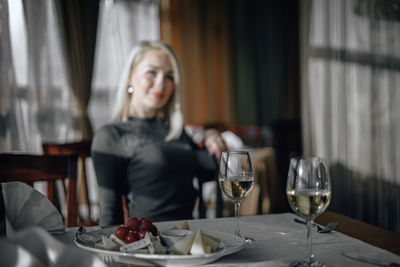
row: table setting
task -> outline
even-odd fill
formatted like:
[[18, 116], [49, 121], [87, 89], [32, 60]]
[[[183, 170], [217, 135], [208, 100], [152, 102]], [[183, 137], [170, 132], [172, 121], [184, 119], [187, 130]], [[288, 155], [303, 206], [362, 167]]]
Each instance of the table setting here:
[[[306, 247], [305, 239], [307, 230], [303, 224], [294, 221], [298, 216], [292, 213], [247, 216], [240, 217], [240, 226], [243, 233], [255, 240], [251, 244], [246, 244], [234, 253], [217, 258], [212, 262], [207, 263], [201, 266], [290, 266], [291, 262], [304, 259]], [[388, 266], [400, 263], [400, 256], [338, 232], [334, 230], [328, 233], [318, 233], [317, 228], [313, 226], [313, 250], [318, 259], [328, 266]], [[225, 233], [233, 236], [231, 229], [235, 227], [235, 220], [231, 217], [225, 218], [197, 219], [188, 221], [191, 229], [201, 228], [203, 231]], [[77, 228], [67, 228], [65, 235], [55, 235], [56, 239], [69, 246], [76, 246], [75, 239]], [[183, 224], [182, 220], [155, 223], [161, 232]], [[130, 266], [158, 266], [150, 262], [139, 261], [135, 264], [133, 260]], [[126, 266], [126, 264], [109, 259], [108, 266]], [[86, 232], [97, 231], [103, 228], [95, 225], [95, 227], [86, 227]], [[178, 265], [165, 265], [169, 267]], [[372, 260], [367, 264], [366, 260]], [[371, 263], [379, 262], [379, 265]], [[191, 265], [186, 262], [186, 266]], [[132, 258], [136, 257], [132, 254]]]
[[[290, 161], [287, 185], [287, 192], [289, 203], [294, 213], [288, 213], [248, 216], [239, 217], [240, 202], [251, 192], [254, 182], [254, 176], [251, 159], [249, 153], [244, 151], [222, 153], [218, 178], [220, 187], [223, 193], [235, 203], [235, 217], [200, 219], [180, 221], [154, 222], [161, 235], [184, 224], [195, 232], [197, 228], [221, 240], [219, 250], [198, 255], [143, 255], [118, 252], [107, 252], [94, 248], [94, 244], [86, 245], [80, 241], [75, 228], [67, 232], [67, 242], [72, 243], [72, 239], [78, 247], [96, 253], [111, 266], [127, 265], [136, 266], [240, 266], [400, 266], [400, 256], [371, 245], [336, 231], [337, 222], [332, 222], [324, 226], [314, 223], [314, 219], [323, 213], [329, 205], [331, 194], [331, 185], [326, 160], [322, 158], [297, 158]], [[95, 227], [82, 230], [90, 237], [95, 238], [102, 235], [109, 235], [115, 231], [116, 227], [104, 228]]]
[[[48, 223], [44, 224], [37, 218], [30, 221], [38, 222], [20, 229], [15, 229], [7, 234], [7, 238], [0, 238], [0, 266], [17, 266], [23, 256], [26, 262], [25, 266], [198, 266], [252, 266], [400, 266], [400, 255], [391, 252], [336, 231], [340, 226], [340, 222], [331, 221], [323, 226], [313, 221], [324, 213], [329, 205], [331, 193], [330, 179], [325, 159], [321, 158], [297, 158], [290, 161], [287, 183], [287, 196], [293, 212], [248, 216], [239, 216], [240, 202], [251, 192], [254, 182], [254, 177], [251, 159], [248, 152], [223, 153], [218, 177], [221, 190], [235, 205], [235, 216], [231, 217], [153, 222], [147, 219], [131, 217], [125, 225], [78, 227], [70, 227], [58, 232], [63, 223], [58, 216], [47, 216], [47, 221], [55, 222], [56, 227]], [[46, 198], [41, 198], [41, 202], [46, 202]], [[49, 225], [48, 230], [43, 225]]]

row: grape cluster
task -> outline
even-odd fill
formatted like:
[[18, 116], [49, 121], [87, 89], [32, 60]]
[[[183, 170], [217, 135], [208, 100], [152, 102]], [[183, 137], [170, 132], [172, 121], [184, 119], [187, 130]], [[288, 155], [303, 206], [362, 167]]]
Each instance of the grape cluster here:
[[125, 225], [122, 225], [116, 228], [115, 233], [115, 235], [126, 243], [131, 243], [141, 239], [145, 238], [146, 233], [148, 232], [152, 233], [153, 236], [157, 236], [158, 232], [158, 231], [157, 227], [153, 224], [151, 220], [144, 218], [139, 219], [136, 217], [130, 217], [127, 221]]

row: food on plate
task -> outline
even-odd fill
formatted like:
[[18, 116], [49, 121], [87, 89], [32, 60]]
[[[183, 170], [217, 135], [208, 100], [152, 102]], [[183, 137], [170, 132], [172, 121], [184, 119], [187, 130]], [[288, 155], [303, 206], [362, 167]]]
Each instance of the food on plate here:
[[125, 240], [126, 243], [130, 243], [140, 240], [138, 239], [142, 239], [144, 238], [140, 238], [138, 234], [139, 233], [136, 233], [131, 231], [126, 235]]
[[162, 242], [164, 244], [168, 247], [171, 247], [176, 243], [193, 231], [187, 230], [176, 229], [172, 229], [170, 230], [166, 230], [162, 232], [160, 236], [161, 236]]
[[123, 225], [119, 226], [115, 231], [115, 235], [119, 238], [122, 239], [126, 239], [125, 238], [129, 232], [129, 228], [125, 225]]
[[150, 232], [147, 232], [144, 238], [135, 242], [121, 246], [119, 250], [123, 252], [135, 253], [156, 254], [166, 254], [167, 250], [161, 243], [159, 238], [158, 237], [154, 237]]
[[122, 225], [116, 228], [115, 232], [115, 236], [126, 243], [130, 243], [139, 239], [144, 239], [147, 232], [152, 232], [153, 236], [157, 236], [158, 235], [158, 231], [157, 227], [153, 224], [151, 220], [144, 218], [139, 219], [135, 217], [130, 217], [127, 221], [126, 225]]
[[184, 221], [181, 227], [182, 230], [190, 230], [190, 227], [188, 222], [186, 221]]
[[174, 226], [170, 229], [172, 230], [176, 230], [180, 229], [185, 230], [190, 230], [190, 227], [188, 222], [186, 221], [184, 221], [179, 229], [177, 226]]
[[126, 252], [137, 253], [164, 254], [168, 251], [161, 243], [157, 227], [153, 224], [151, 220], [144, 218], [139, 219], [135, 217], [130, 217], [127, 221], [126, 225], [122, 225], [116, 228], [113, 234], [108, 237], [106, 236], [102, 236], [101, 242], [96, 243], [95, 247], [104, 249], [109, 250], [114, 250]]
[[211, 253], [217, 251], [219, 243], [219, 239], [218, 241], [206, 235], [198, 228], [191, 248], [190, 250], [190, 254], [193, 255], [201, 255]]
[[157, 227], [153, 224], [151, 220], [144, 218], [139, 219], [135, 217], [132, 217], [127, 220], [127, 224], [117, 227], [110, 236], [101, 236], [101, 240], [95, 244], [95, 247], [108, 250], [119, 251], [127, 253], [156, 254], [200, 255], [216, 252], [222, 248], [222, 244], [219, 239], [206, 234], [200, 229], [192, 232], [187, 221], [183, 222], [181, 229], [174, 227], [173, 229], [164, 231], [163, 233], [159, 233]]
[[140, 221], [137, 217], [132, 217], [128, 218], [128, 219], [126, 224], [129, 229], [129, 230], [134, 231], [139, 231]]
[[169, 247], [169, 251], [170, 251], [176, 254], [186, 255], [189, 254], [191, 248], [194, 240], [195, 234], [195, 232], [189, 232], [185, 237]]
[[111, 250], [117, 250], [118, 248], [118, 244], [112, 241], [112, 239], [105, 237], [107, 236], [102, 236], [102, 246], [104, 249]]
[[[210, 253], [218, 251], [221, 247], [219, 246], [222, 245], [220, 240], [216, 238], [206, 234], [199, 228], [196, 231], [173, 228], [170, 230], [168, 230], [161, 233], [161, 237], [162, 241], [168, 248], [168, 250], [176, 254], [187, 255], [187, 254], [194, 255], [201, 255]], [[187, 222], [185, 228], [190, 228]]]

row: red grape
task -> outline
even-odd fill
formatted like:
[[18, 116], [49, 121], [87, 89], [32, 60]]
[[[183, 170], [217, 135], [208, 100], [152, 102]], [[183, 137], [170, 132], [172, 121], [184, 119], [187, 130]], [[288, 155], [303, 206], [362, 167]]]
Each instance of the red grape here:
[[140, 223], [137, 217], [130, 217], [127, 221], [127, 225], [129, 229], [129, 230], [134, 231], [139, 231], [139, 227]]
[[149, 231], [150, 230], [142, 229], [138, 232], [138, 235], [139, 239], [144, 239], [146, 235], [147, 231], [148, 233]]
[[139, 240], [138, 234], [131, 231], [129, 231], [129, 233], [127, 235], [125, 239], [126, 243], [131, 243], [136, 241]]
[[115, 235], [119, 238], [123, 240], [127, 236], [128, 232], [128, 227], [126, 225], [122, 225], [118, 227], [115, 231]]
[[151, 220], [147, 219], [143, 219], [140, 224], [140, 227], [139, 227], [142, 231], [142, 229], [146, 230], [150, 230], [150, 229], [152, 226], [153, 225]]

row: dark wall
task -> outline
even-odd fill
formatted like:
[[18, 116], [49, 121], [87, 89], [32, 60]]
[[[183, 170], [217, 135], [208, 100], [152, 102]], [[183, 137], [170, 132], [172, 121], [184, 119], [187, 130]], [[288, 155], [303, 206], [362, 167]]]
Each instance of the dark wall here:
[[283, 188], [286, 188], [286, 180], [289, 163], [289, 158], [302, 155], [300, 116], [299, 47], [299, 5], [297, 1], [284, 0], [280, 1], [234, 0], [230, 8], [232, 23], [231, 33], [232, 39], [231, 45], [233, 53], [233, 72], [235, 91], [236, 119], [237, 124], [267, 126], [272, 130], [272, 144], [275, 149], [279, 174]]
[[299, 120], [299, 36], [298, 32], [299, 8], [297, 1], [284, 0], [280, 1], [232, 0], [230, 7], [232, 31], [233, 70], [235, 91], [236, 118], [237, 124], [265, 125], [272, 122], [286, 120]]

